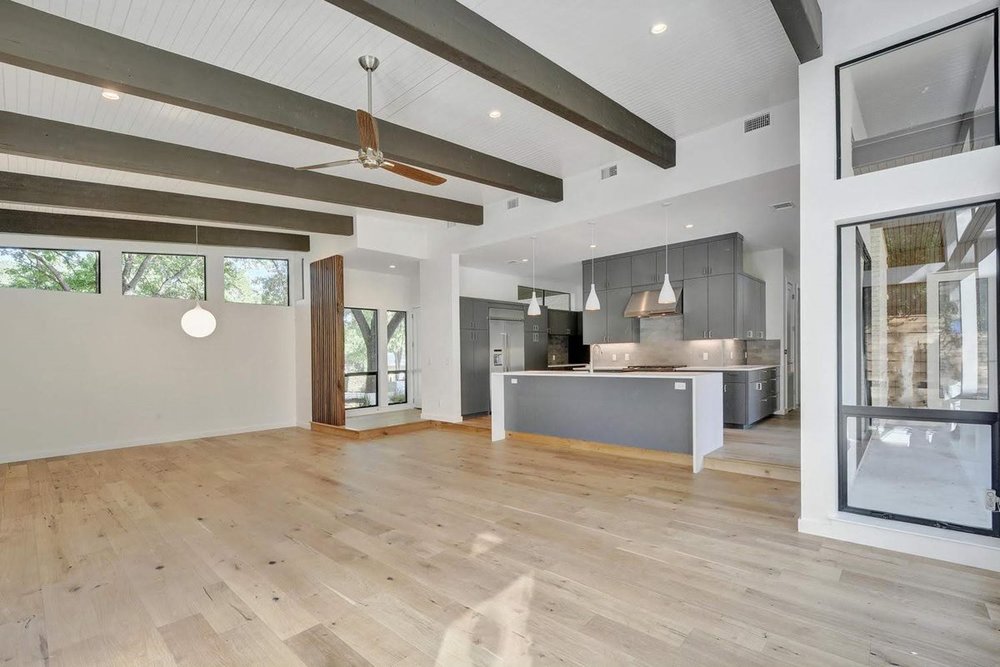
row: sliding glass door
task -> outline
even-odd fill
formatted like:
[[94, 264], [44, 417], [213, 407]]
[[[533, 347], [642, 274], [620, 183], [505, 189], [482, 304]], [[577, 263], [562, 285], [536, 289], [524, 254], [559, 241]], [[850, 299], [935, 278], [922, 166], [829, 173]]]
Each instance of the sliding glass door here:
[[987, 203], [839, 227], [840, 335], [840, 508], [847, 511], [971, 532], [1000, 535], [1000, 521], [987, 503], [988, 491], [997, 488], [998, 469], [997, 358], [997, 277], [996, 202]]

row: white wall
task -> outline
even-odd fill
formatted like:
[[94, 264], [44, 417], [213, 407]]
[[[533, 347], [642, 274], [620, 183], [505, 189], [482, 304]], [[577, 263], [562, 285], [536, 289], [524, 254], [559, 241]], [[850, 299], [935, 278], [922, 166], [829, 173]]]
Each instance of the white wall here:
[[[519, 277], [492, 271], [462, 266], [460, 270], [460, 296], [507, 301], [517, 301], [517, 289], [519, 285], [531, 285]], [[544, 288], [550, 290], [568, 292], [573, 306], [578, 307], [580, 300], [581, 285], [577, 283], [570, 284], [548, 281], [536, 284], [539, 290]]]
[[836, 64], [940, 27], [996, 6], [995, 2], [971, 2], [967, 0], [883, 0], [877, 4], [860, 0], [823, 2], [824, 56], [800, 66], [801, 178], [801, 241], [800, 274], [802, 293], [802, 387], [801, 530], [820, 535], [1000, 570], [1000, 545], [996, 539], [840, 513], [837, 502], [837, 343], [836, 320], [837, 288], [837, 224], [903, 214], [1000, 196], [1000, 146], [839, 180], [835, 176], [836, 153], [834, 71]]
[[[744, 253], [744, 272], [765, 281], [765, 339], [780, 341], [782, 351], [786, 346], [785, 308], [786, 264], [785, 250], [778, 248]], [[782, 353], [779, 380], [779, 399], [778, 414], [785, 414], [788, 405], [787, 375], [787, 360]]]
[[[292, 308], [223, 303], [222, 296], [222, 258], [227, 249], [201, 247], [198, 252], [207, 256], [208, 308], [218, 318], [217, 332], [205, 339], [193, 339], [180, 330], [180, 316], [193, 305], [190, 301], [122, 296], [120, 285], [120, 255], [121, 251], [193, 253], [193, 246], [0, 235], [0, 245], [13, 246], [94, 249], [102, 251], [102, 293], [97, 295], [0, 288], [0, 461], [15, 461], [79, 452], [294, 425], [294, 321]], [[293, 296], [297, 289], [297, 259], [292, 254], [232, 248], [227, 254], [292, 258]]]
[[461, 421], [460, 351], [459, 326], [459, 289], [460, 275], [458, 255], [449, 253], [420, 262], [420, 344], [418, 353], [421, 372], [421, 386], [423, 418], [454, 422]]

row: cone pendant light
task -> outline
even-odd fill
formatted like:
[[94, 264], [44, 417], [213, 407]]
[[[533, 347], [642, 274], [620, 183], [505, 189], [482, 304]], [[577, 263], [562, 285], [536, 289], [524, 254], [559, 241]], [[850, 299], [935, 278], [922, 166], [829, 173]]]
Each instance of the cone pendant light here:
[[591, 276], [592, 280], [589, 293], [585, 303], [585, 310], [590, 311], [598, 311], [601, 307], [596, 291], [594, 280], [594, 268], [595, 264], [594, 251], [596, 247], [595, 238], [595, 227], [596, 223], [590, 223], [592, 232], [592, 237], [590, 246], [591, 250], [592, 268]]
[[[676, 296], [671, 284], [669, 276], [669, 268], [667, 264], [667, 257], [665, 257], [665, 270], [664, 281], [657, 300], [661, 304], [672, 304], [676, 303]], [[671, 204], [668, 202], [663, 204], [664, 208], [665, 244], [665, 251], [669, 256], [669, 248], [668, 235], [669, 231], [667, 209]]]
[[535, 263], [536, 253], [535, 249], [536, 243], [536, 237], [532, 236], [532, 294], [527, 311], [527, 316], [541, 316], [541, 310], [538, 302], [535, 287]]

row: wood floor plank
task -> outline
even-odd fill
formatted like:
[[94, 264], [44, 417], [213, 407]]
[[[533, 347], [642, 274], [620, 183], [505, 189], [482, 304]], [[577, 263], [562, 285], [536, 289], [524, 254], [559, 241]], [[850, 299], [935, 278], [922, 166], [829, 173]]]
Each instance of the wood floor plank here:
[[0, 660], [20, 664], [321, 664], [414, 666], [479, 664], [590, 665], [996, 665], [1000, 649], [1000, 575], [797, 533], [798, 484], [708, 470], [696, 476], [684, 467], [512, 442], [491, 443], [474, 428], [425, 430], [361, 442], [295, 428], [0, 465]]

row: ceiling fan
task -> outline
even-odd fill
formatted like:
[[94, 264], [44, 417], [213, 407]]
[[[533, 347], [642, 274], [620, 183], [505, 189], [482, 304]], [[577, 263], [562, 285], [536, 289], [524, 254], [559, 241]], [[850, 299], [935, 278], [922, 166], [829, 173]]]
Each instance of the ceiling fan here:
[[445, 178], [414, 167], [385, 159], [380, 147], [376, 121], [372, 114], [372, 73], [379, 65], [379, 59], [371, 54], [359, 57], [359, 64], [367, 72], [368, 84], [368, 110], [357, 109], [357, 120], [360, 143], [360, 148], [356, 158], [335, 161], [301, 167], [297, 170], [313, 170], [358, 163], [368, 169], [382, 169], [427, 185], [435, 186], [447, 182]]

